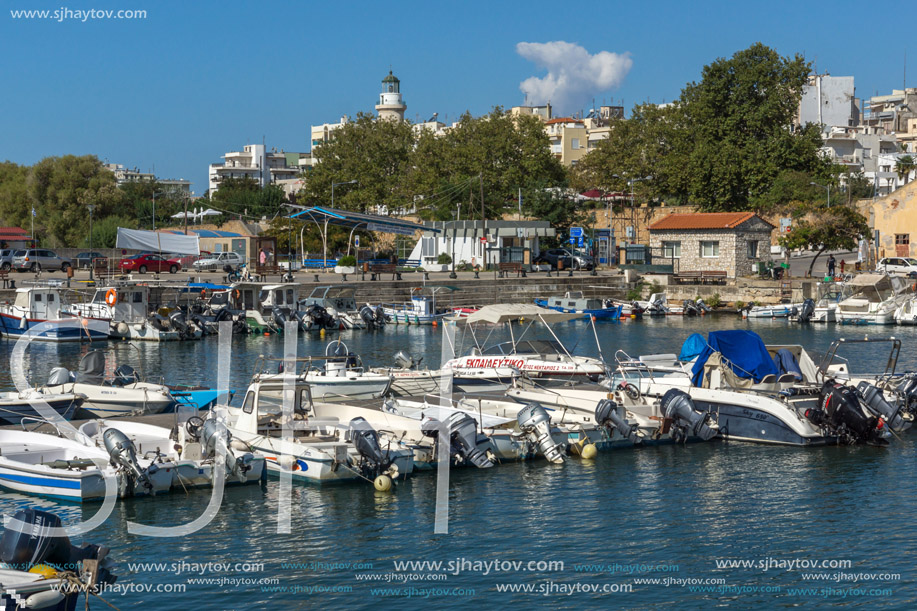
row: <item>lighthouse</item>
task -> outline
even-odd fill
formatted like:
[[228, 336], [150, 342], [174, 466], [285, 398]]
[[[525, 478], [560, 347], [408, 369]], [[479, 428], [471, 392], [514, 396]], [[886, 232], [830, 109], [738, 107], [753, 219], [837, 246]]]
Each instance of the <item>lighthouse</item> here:
[[403, 100], [400, 91], [400, 82], [398, 78], [394, 76], [390, 70], [388, 74], [382, 81], [382, 91], [379, 97], [379, 103], [375, 106], [379, 119], [389, 119], [403, 121], [406, 105]]

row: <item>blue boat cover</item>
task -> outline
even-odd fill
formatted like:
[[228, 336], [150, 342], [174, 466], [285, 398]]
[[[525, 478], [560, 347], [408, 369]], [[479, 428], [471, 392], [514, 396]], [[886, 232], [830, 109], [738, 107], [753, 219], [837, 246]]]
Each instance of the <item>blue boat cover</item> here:
[[744, 330], [713, 331], [708, 335], [707, 345], [698, 357], [692, 370], [692, 383], [696, 386], [701, 386], [703, 381], [703, 372], [706, 361], [713, 352], [720, 352], [729, 363], [735, 374], [741, 378], [750, 378], [759, 383], [763, 377], [770, 374], [778, 375], [778, 370], [760, 337], [754, 332]]
[[802, 380], [804, 376], [796, 358], [787, 348], [778, 350], [773, 359], [774, 363], [778, 370], [780, 375], [787, 373], [792, 374], [798, 380]]
[[707, 343], [704, 337], [697, 333], [693, 333], [685, 340], [678, 358], [681, 361], [689, 361], [701, 354], [706, 347]]

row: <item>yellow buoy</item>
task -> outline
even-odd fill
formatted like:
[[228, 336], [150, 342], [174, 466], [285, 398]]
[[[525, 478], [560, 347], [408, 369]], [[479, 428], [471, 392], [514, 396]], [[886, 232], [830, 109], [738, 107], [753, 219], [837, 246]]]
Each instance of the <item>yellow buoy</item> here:
[[632, 319], [636, 319], [636, 314], [631, 314], [630, 317]]
[[377, 491], [384, 492], [391, 490], [393, 483], [391, 478], [387, 475], [381, 475], [374, 479], [374, 486]]
[[319, 333], [320, 337], [325, 337], [325, 330], [326, 329], [322, 328]]
[[57, 575], [57, 570], [49, 565], [43, 564], [38, 564], [29, 569], [29, 573], [39, 574], [46, 578], [51, 578]]
[[597, 454], [597, 449], [594, 443], [588, 443], [582, 447], [581, 452], [581, 457], [584, 459], [593, 459]]

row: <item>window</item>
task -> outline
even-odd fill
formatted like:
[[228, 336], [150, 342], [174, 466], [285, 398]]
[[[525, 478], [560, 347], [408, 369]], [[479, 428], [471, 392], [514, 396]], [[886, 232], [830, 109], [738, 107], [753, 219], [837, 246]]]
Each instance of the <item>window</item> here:
[[132, 292], [132, 303], [142, 303], [142, 293], [138, 291], [134, 291], [136, 292]]
[[38, 293], [36, 293], [34, 299], [35, 302], [38, 303], [42, 302], [42, 294]]
[[680, 258], [681, 254], [681, 241], [664, 241], [662, 244], [663, 249], [665, 258]]
[[47, 298], [47, 302], [50, 303], [54, 302], [55, 300], [53, 292], [52, 294], [48, 294]]
[[575, 150], [580, 148], [580, 143], [579, 138], [572, 138], [571, 141], [571, 148]]
[[248, 414], [252, 413], [254, 406], [254, 402], [255, 394], [253, 391], [249, 391], [246, 396], [244, 401], [243, 408], [243, 412]]
[[700, 254], [702, 258], [715, 258], [719, 257], [719, 241], [700, 241]]
[[747, 259], [758, 259], [758, 247], [759, 241], [755, 240], [748, 240], [747, 243]]

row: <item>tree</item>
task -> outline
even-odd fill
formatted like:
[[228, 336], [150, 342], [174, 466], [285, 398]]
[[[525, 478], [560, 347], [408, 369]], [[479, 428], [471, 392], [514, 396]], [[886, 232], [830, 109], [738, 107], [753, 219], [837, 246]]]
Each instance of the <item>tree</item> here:
[[2, 162], [0, 166], [0, 219], [3, 224], [12, 226], [29, 227], [31, 204], [27, 185], [29, 169], [27, 166], [20, 166], [11, 162]]
[[910, 173], [917, 168], [917, 166], [913, 157], [909, 155], [905, 155], [898, 158], [896, 164], [896, 172], [899, 178], [904, 181], [904, 184], [907, 184]]
[[117, 234], [117, 229], [120, 227], [132, 229], [138, 228], [137, 219], [115, 215], [96, 220], [92, 223], [92, 241], [89, 240], [88, 231], [86, 236], [80, 243], [80, 248], [89, 248], [90, 246], [94, 249], [105, 248], [114, 248], [116, 244]]
[[825, 250], [855, 249], [862, 237], [870, 235], [870, 229], [866, 219], [854, 209], [845, 205], [839, 205], [822, 208], [812, 212], [810, 206], [800, 205], [795, 215], [797, 219], [790, 233], [780, 239], [780, 243], [789, 250], [800, 249], [817, 249], [808, 270], [810, 276], [816, 260]]
[[875, 193], [874, 184], [869, 178], [865, 177], [862, 171], [851, 173], [848, 171], [845, 178], [845, 187], [848, 198], [848, 203], [861, 199], [872, 197]]
[[80, 156], [67, 155], [62, 157], [48, 157], [35, 164], [30, 170], [28, 180], [28, 193], [31, 205], [35, 208], [37, 214], [35, 220], [36, 232], [43, 231], [53, 245], [70, 245], [82, 242], [89, 227], [89, 217], [87, 205], [95, 205], [94, 216], [99, 219], [109, 216], [122, 207], [125, 201], [124, 193], [117, 187], [113, 173], [104, 168], [98, 158], [92, 155]]
[[262, 188], [259, 182], [248, 176], [240, 178], [226, 178], [221, 181], [219, 187], [203, 204], [208, 205], [231, 214], [237, 214], [257, 218], [267, 217], [272, 218], [281, 212], [281, 206], [288, 200], [282, 188], [274, 184], [270, 184]]
[[335, 208], [365, 212], [381, 205], [391, 210], [411, 208], [412, 200], [406, 180], [411, 169], [415, 140], [411, 125], [406, 122], [375, 119], [371, 114], [359, 113], [355, 120], [348, 122], [333, 132], [333, 138], [313, 149], [314, 165], [308, 176], [303, 195], [308, 202], [327, 206], [331, 205], [333, 183], [357, 181], [353, 184], [336, 186], [334, 190], [334, 204]]

